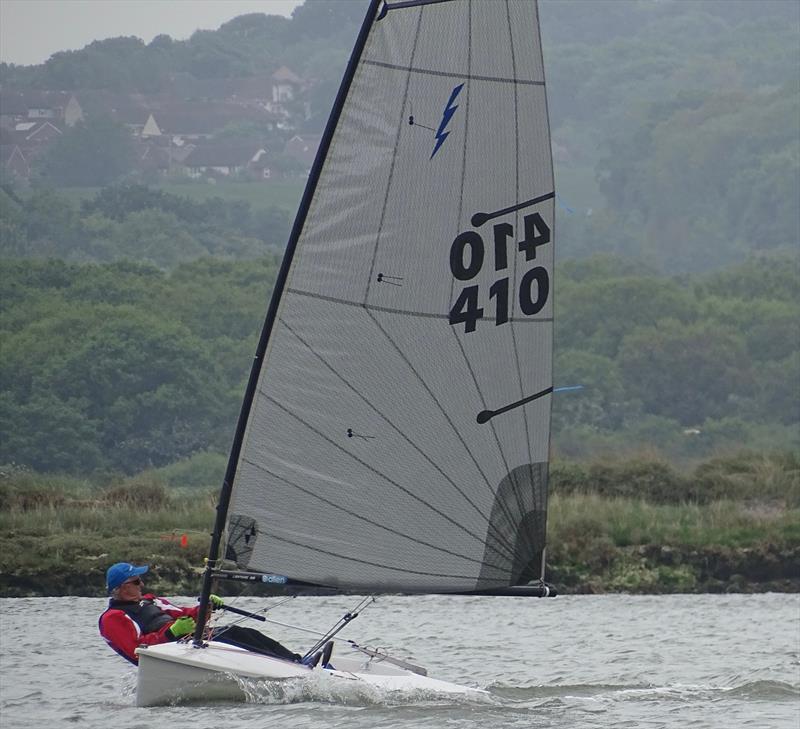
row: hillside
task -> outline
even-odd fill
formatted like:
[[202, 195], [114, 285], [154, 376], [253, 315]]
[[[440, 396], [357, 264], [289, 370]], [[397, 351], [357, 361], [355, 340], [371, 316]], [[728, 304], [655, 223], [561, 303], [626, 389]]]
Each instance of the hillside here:
[[[542, 0], [540, 7], [559, 202], [559, 255], [562, 260], [608, 252], [641, 260], [660, 273], [707, 271], [767, 251], [797, 252], [800, 233], [796, 202], [800, 197], [800, 87], [795, 73], [800, 64], [800, 6], [794, 2], [733, 0], [557, 0]], [[160, 36], [147, 45], [135, 38], [102, 39], [79, 51], [57, 53], [39, 67], [0, 66], [2, 93], [49, 90], [84, 101], [86, 117], [80, 124], [97, 125], [84, 147], [75, 129], [49, 132], [47, 147], [29, 151], [29, 183], [35, 185], [104, 185], [118, 181], [158, 184], [174, 176], [259, 178], [301, 174], [307, 170], [317, 139], [301, 162], [285, 147], [291, 135], [320, 133], [363, 11], [361, 0], [309, 0], [289, 18], [257, 14], [238, 17], [215, 30], [198, 32], [184, 42]], [[108, 158], [91, 183], [77, 173], [87, 144], [97, 150], [100, 132], [108, 136]], [[134, 147], [126, 152], [111, 128], [98, 121], [107, 113], [133, 135]], [[290, 68], [291, 99], [274, 101], [281, 93], [271, 74]], [[182, 160], [189, 142], [208, 163], [210, 154], [228, 156], [217, 166]], [[191, 109], [193, 119], [208, 119], [203, 129], [190, 129], [172, 109]], [[143, 131], [148, 113], [166, 132], [149, 138]], [[161, 144], [166, 134], [181, 137], [183, 147], [169, 151]], [[230, 150], [234, 139], [250, 145], [243, 159]], [[122, 108], [135, 107], [126, 117]]]

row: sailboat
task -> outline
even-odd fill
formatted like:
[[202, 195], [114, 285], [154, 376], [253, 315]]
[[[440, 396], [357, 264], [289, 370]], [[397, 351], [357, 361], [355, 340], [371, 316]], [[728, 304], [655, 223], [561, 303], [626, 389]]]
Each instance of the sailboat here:
[[[370, 0], [296, 217], [257, 348], [221, 490], [198, 612], [204, 616], [213, 584], [221, 579], [255, 581], [286, 590], [371, 595], [403, 593], [538, 597], [556, 594], [544, 580], [548, 463], [552, 378], [554, 182], [537, 4], [534, 0]], [[193, 641], [146, 647], [139, 651], [137, 704], [149, 705], [184, 699], [233, 698], [240, 678], [275, 680], [302, 678], [312, 670], [390, 690], [418, 689], [465, 694], [475, 689], [426, 676], [425, 671], [368, 651], [349, 657], [336, 655], [333, 668], [310, 668], [204, 639], [204, 620], [199, 620]]]

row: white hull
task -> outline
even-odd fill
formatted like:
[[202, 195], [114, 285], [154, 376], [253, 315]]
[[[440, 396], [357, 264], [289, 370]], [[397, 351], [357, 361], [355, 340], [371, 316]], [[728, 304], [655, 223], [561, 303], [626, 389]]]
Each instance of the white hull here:
[[137, 706], [150, 706], [184, 702], [202, 702], [220, 700], [242, 701], [247, 698], [246, 687], [251, 681], [280, 681], [308, 679], [315, 675], [324, 675], [334, 681], [348, 682], [357, 687], [370, 688], [383, 692], [423, 692], [432, 694], [485, 695], [484, 691], [422, 676], [378, 660], [334, 656], [335, 671], [321, 668], [311, 669], [303, 665], [253, 653], [228, 645], [212, 641], [204, 648], [196, 648], [190, 643], [171, 643], [140, 648], [136, 702]]

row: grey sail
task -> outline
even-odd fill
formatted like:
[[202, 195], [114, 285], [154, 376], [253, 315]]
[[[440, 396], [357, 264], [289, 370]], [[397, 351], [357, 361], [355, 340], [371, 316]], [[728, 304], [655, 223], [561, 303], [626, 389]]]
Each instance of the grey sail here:
[[398, 0], [371, 4], [352, 69], [310, 181], [275, 301], [235, 467], [223, 554], [242, 570], [280, 575], [295, 581], [363, 592], [464, 592], [507, 587], [539, 577], [545, 536], [551, 396], [554, 183], [537, 9], [533, 0]]

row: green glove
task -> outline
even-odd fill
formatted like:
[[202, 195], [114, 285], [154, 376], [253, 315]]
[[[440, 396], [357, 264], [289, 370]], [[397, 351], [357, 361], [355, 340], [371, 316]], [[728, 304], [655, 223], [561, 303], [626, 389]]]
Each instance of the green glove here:
[[176, 619], [168, 629], [168, 631], [172, 637], [176, 639], [194, 632], [196, 625], [195, 620], [187, 616]]
[[223, 607], [224, 603], [222, 598], [214, 594], [210, 594], [210, 602], [213, 610], [219, 609]]

